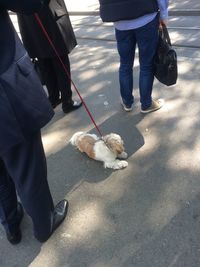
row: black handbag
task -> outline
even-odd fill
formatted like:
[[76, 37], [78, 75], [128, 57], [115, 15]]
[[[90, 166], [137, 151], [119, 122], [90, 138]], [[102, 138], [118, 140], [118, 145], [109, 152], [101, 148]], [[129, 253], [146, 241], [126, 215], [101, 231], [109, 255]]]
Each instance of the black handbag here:
[[155, 77], [162, 83], [168, 86], [170, 86], [176, 84], [177, 79], [178, 75], [177, 60], [177, 56], [176, 51], [172, 48], [171, 43], [171, 42], [167, 28], [164, 24], [159, 30], [159, 40], [155, 58]]

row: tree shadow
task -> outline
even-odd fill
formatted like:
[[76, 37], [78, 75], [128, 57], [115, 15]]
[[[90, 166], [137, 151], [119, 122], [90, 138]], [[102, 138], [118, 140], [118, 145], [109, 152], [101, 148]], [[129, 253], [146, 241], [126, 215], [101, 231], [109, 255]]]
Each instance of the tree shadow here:
[[[199, 66], [198, 62], [183, 59], [180, 63], [179, 80], [177, 85], [169, 88], [163, 86], [155, 81], [155, 95], [164, 97], [167, 101], [166, 106], [159, 112], [145, 117], [139, 114], [136, 103], [136, 110], [129, 114], [122, 111], [119, 102], [119, 93], [117, 77], [118, 60], [116, 51], [113, 43], [88, 42], [83, 40], [71, 56], [73, 78], [103, 133], [116, 132], [122, 136], [129, 156], [128, 160], [129, 164], [128, 168], [120, 171], [114, 171], [103, 168], [102, 163], [94, 161], [74, 149], [68, 142], [74, 132], [80, 130], [91, 132], [95, 131], [86, 113], [81, 110], [66, 116], [62, 114], [60, 107], [56, 108], [56, 115], [54, 119], [43, 131], [43, 136], [62, 132], [63, 136], [50, 140], [62, 145], [56, 150], [52, 149], [47, 153], [49, 182], [55, 203], [65, 196], [70, 200], [69, 214], [65, 222], [46, 244], [41, 246], [33, 237], [30, 219], [26, 216], [22, 224], [23, 232], [23, 242], [14, 249], [4, 242], [5, 236], [0, 228], [1, 248], [0, 266], [26, 267], [32, 264], [36, 266], [47, 266], [47, 262], [55, 266], [83, 267], [112, 266], [118, 267], [141, 266], [175, 266], [194, 267], [199, 266], [199, 167], [199, 111]], [[136, 102], [139, 102], [138, 92], [136, 91]], [[136, 66], [136, 75], [139, 68]]]
[[200, 201], [200, 194], [197, 194], [192, 201], [187, 203], [171, 220], [162, 230], [142, 246], [126, 260], [123, 266], [136, 266], [145, 267], [149, 266], [149, 261], [151, 264], [151, 266], [158, 267], [162, 266], [164, 267], [171, 266], [176, 267], [180, 266], [189, 267], [196, 266], [200, 266], [200, 253], [199, 236], [200, 232], [199, 228], [200, 218], [200, 209], [199, 205]]
[[[111, 169], [104, 169], [103, 163], [88, 158], [86, 154], [82, 153], [75, 148], [69, 144], [63, 149], [57, 153], [48, 157], [49, 173], [49, 178], [51, 182], [51, 186], [57, 199], [65, 197], [67, 193], [71, 192], [76, 190], [77, 186], [85, 182], [92, 183], [98, 183], [103, 180], [107, 179], [112, 173], [119, 172], [123, 173], [123, 170], [116, 171]], [[129, 116], [123, 113], [117, 113], [99, 125], [102, 132], [106, 134], [113, 132], [120, 134], [125, 143], [125, 147], [127, 152], [130, 157], [134, 155], [144, 144], [144, 140], [140, 132], [136, 126], [139, 121], [143, 118], [141, 114], [137, 114]], [[95, 131], [95, 127], [89, 132], [94, 133]], [[65, 185], [61, 189], [59, 185]]]

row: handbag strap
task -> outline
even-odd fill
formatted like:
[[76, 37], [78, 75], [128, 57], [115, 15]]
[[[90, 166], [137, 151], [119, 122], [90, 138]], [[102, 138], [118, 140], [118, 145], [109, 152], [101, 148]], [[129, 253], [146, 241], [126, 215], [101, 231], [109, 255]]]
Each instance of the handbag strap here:
[[159, 27], [159, 32], [161, 36], [162, 40], [163, 38], [171, 47], [171, 41], [168, 30], [166, 26], [167, 25], [162, 25], [160, 29]]

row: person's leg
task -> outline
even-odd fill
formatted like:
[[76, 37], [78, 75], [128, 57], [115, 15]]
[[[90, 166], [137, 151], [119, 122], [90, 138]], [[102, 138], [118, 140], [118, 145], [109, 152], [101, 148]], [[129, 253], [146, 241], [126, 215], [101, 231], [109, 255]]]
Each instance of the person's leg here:
[[68, 55], [64, 55], [66, 56], [61, 56], [60, 58], [65, 66], [66, 70], [64, 70], [64, 68], [59, 60], [60, 59], [55, 58], [53, 59], [54, 65], [54, 70], [56, 77], [58, 86], [61, 93], [61, 96], [62, 108], [65, 113], [78, 109], [82, 104], [81, 102], [77, 102], [72, 100], [71, 80], [71, 72], [70, 63]]
[[[24, 142], [17, 145], [2, 155], [3, 163], [4, 161], [5, 166], [13, 180], [19, 196], [25, 209], [32, 219], [34, 228], [34, 232], [35, 236], [38, 240], [44, 240], [49, 237], [52, 230], [53, 219], [53, 215], [54, 207], [47, 180], [46, 160], [41, 139], [41, 135], [39, 131], [28, 138]], [[14, 196], [14, 188], [12, 194]]]
[[18, 231], [19, 223], [20, 223], [18, 215], [18, 205], [15, 186], [6, 169], [4, 163], [0, 157], [0, 218], [1, 222], [5, 229], [6, 233], [8, 233], [12, 234], [16, 232], [16, 228]]
[[11, 148], [0, 156], [0, 215], [1, 221], [7, 233], [9, 230], [9, 238], [12, 231], [17, 232], [18, 244], [21, 239], [21, 234], [19, 227], [23, 214], [23, 208], [17, 203], [16, 190], [25, 209], [30, 216], [33, 222], [35, 237], [41, 242], [45, 242], [63, 221], [67, 215], [68, 207], [68, 203], [66, 199], [62, 200], [54, 207], [47, 180], [47, 176], [46, 159], [41, 139], [40, 130], [27, 138], [21, 143]]
[[140, 72], [139, 82], [140, 96], [141, 107], [143, 111], [144, 110], [150, 107], [152, 103], [152, 96], [151, 98], [154, 78], [154, 57], [156, 52], [158, 41], [158, 28], [159, 24], [158, 21], [158, 17], [156, 17], [153, 21], [142, 27], [137, 29], [135, 32], [136, 32], [136, 37], [139, 50]]
[[53, 108], [55, 108], [61, 101], [59, 95], [59, 84], [57, 83], [57, 79], [56, 74], [54, 68], [53, 58], [39, 58], [38, 61], [38, 67], [40, 68], [41, 74], [43, 78], [45, 84], [47, 88], [48, 92], [49, 101], [51, 102]]
[[120, 31], [116, 29], [116, 33], [117, 47], [120, 58], [119, 77], [120, 87], [120, 91], [123, 103], [128, 107], [131, 107], [134, 101], [133, 92], [133, 66], [135, 54], [136, 41], [135, 37], [134, 30]]
[[64, 69], [60, 62], [59, 62], [57, 58], [55, 58], [53, 59], [54, 69], [57, 81], [61, 95], [62, 104], [67, 104], [67, 103], [72, 101], [72, 97], [71, 82], [70, 77], [71, 79], [71, 73], [69, 57], [66, 55], [67, 56], [62, 56], [61, 59], [65, 66], [67, 71], [68, 75], [66, 74]]

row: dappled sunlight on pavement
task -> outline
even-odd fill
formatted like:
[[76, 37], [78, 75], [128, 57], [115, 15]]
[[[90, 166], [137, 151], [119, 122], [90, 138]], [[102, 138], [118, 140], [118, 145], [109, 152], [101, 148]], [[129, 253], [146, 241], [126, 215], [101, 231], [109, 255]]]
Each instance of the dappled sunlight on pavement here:
[[[56, 109], [54, 118], [42, 131], [43, 141], [47, 158], [49, 184], [55, 203], [65, 197], [69, 200], [69, 212], [64, 222], [45, 244], [40, 244], [33, 238], [31, 224], [27, 215], [23, 222], [23, 243], [12, 250], [5, 241], [5, 234], [0, 230], [0, 238], [1, 244], [0, 255], [9, 255], [9, 257], [0, 257], [0, 266], [9, 267], [14, 263], [16, 267], [139, 267], [160, 267], [179, 266], [183, 267], [200, 266], [199, 226], [200, 220], [200, 136], [200, 54], [199, 49], [183, 47], [176, 47], [178, 58], [179, 77], [176, 85], [167, 87], [155, 80], [153, 94], [153, 99], [163, 98], [166, 104], [159, 110], [150, 114], [144, 115], [140, 113], [140, 103], [138, 87], [138, 80], [139, 68], [137, 51], [134, 72], [134, 93], [135, 101], [132, 112], [127, 113], [121, 108], [118, 75], [119, 60], [114, 39], [114, 33], [111, 25], [102, 25], [98, 18], [73, 17], [76, 35], [78, 36], [78, 45], [70, 56], [72, 72], [72, 78], [86, 103], [102, 133], [116, 132], [122, 136], [128, 155], [128, 168], [118, 171], [104, 169], [102, 162], [92, 160], [69, 144], [70, 137], [77, 131], [84, 131], [97, 134], [95, 128], [83, 106], [77, 111], [64, 115], [60, 104]], [[171, 28], [170, 32], [173, 42], [180, 45], [185, 44], [199, 44], [199, 31], [194, 32]], [[65, 0], [69, 10], [96, 10], [99, 1], [93, 0]], [[198, 17], [187, 21], [184, 17], [170, 18], [171, 25], [193, 23], [199, 27]], [[191, 0], [172, 2], [170, 7], [177, 8], [181, 6], [190, 7]], [[73, 89], [73, 98], [78, 99], [77, 93]], [[196, 1], [192, 7], [196, 9], [200, 3]], [[105, 42], [104, 38], [111, 40]]]

